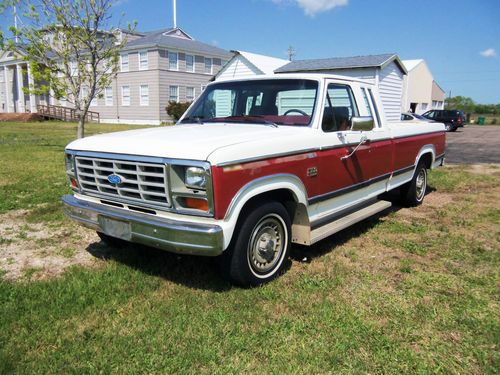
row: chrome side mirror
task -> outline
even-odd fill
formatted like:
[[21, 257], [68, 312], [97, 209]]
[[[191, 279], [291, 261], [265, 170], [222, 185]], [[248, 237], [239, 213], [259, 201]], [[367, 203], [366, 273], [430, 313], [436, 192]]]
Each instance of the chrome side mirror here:
[[356, 131], [368, 131], [373, 130], [374, 126], [374, 120], [372, 116], [355, 116], [351, 118], [351, 124], [352, 122], [351, 130]]

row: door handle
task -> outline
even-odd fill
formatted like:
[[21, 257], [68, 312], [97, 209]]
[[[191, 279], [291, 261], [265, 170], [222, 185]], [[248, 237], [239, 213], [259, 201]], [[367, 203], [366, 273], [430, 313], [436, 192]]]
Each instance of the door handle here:
[[360, 141], [357, 146], [353, 149], [351, 153], [347, 155], [340, 158], [340, 160], [344, 161], [353, 156], [360, 146], [364, 144], [369, 143], [369, 141], [366, 135], [362, 135]]

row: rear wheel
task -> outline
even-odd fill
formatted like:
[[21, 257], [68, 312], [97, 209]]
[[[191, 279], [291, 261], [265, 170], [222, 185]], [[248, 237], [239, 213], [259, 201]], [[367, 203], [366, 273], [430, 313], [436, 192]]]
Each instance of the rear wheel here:
[[416, 169], [413, 177], [411, 181], [404, 185], [400, 188], [401, 198], [403, 204], [410, 207], [420, 205], [423, 201], [426, 193], [427, 187], [427, 170], [423, 162], [419, 162]]
[[267, 202], [251, 210], [243, 219], [237, 228], [230, 246], [221, 257], [221, 269], [225, 277], [234, 284], [245, 286], [256, 286], [268, 282], [278, 276], [282, 271], [289, 252], [291, 237], [291, 226], [289, 214], [283, 205], [277, 202]]

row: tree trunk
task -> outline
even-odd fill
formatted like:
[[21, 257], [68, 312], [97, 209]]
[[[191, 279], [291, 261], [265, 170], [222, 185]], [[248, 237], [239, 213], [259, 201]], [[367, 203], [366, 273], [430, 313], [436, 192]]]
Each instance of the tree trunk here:
[[77, 133], [77, 138], [79, 139], [84, 137], [84, 132], [85, 118], [80, 112], [80, 117], [78, 122]]

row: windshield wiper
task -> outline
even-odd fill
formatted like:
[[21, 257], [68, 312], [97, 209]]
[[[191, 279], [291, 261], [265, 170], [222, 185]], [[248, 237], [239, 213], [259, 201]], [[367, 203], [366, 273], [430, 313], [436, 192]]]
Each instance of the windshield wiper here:
[[182, 123], [195, 122], [199, 124], [203, 124], [202, 118], [203, 119], [204, 117], [202, 116], [189, 116], [180, 121], [180, 123]]
[[243, 115], [235, 116], [229, 116], [222, 118], [220, 118], [221, 121], [232, 122], [239, 122], [239, 120], [242, 122], [247, 123], [252, 122], [278, 128], [277, 124], [271, 121], [265, 119], [263, 115], [249, 115], [241, 114]]

